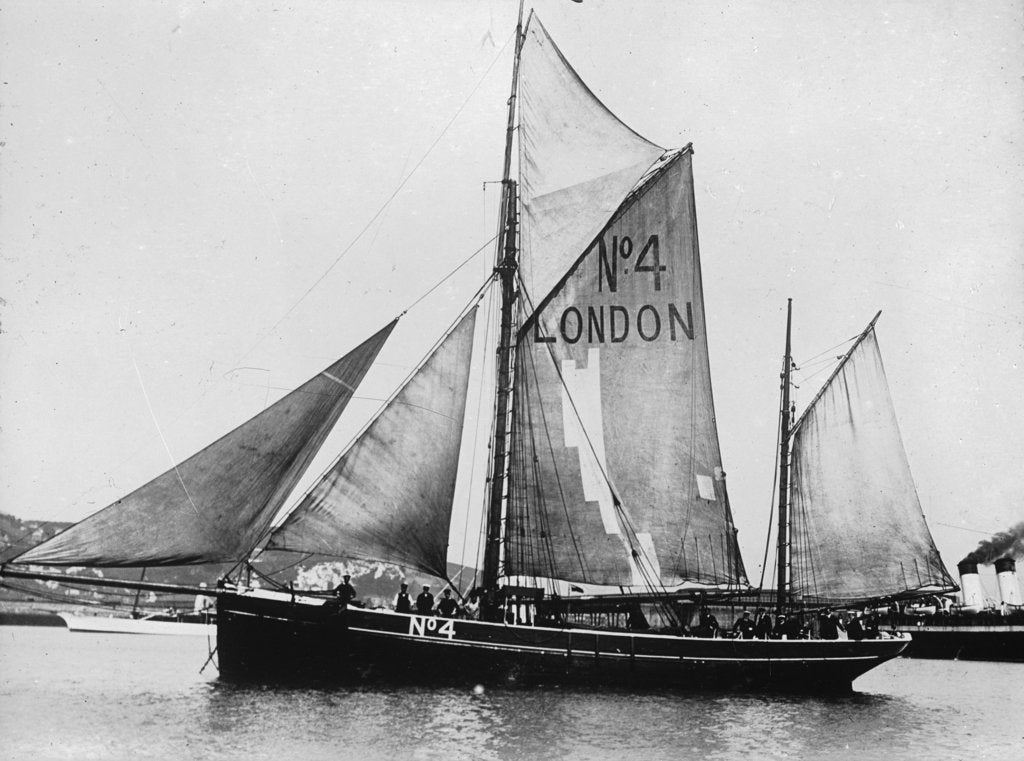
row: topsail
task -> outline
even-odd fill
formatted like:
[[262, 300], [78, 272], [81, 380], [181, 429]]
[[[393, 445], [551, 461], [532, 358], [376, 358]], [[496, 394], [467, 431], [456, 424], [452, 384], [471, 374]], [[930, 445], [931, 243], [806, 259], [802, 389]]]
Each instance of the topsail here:
[[594, 239], [628, 193], [664, 150], [641, 136], [624, 124], [590, 91], [562, 55], [535, 14], [531, 15], [525, 33], [520, 74], [520, 194], [523, 234], [521, 242], [520, 277], [528, 295], [522, 307], [528, 314], [536, 303], [545, 297]]

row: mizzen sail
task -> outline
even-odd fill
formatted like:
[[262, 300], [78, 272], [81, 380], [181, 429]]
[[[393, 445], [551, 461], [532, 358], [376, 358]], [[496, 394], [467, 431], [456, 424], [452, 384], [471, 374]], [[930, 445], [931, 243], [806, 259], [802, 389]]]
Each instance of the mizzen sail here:
[[622, 204], [619, 211], [521, 330], [517, 349], [516, 410], [513, 425], [505, 573], [644, 589], [695, 583], [725, 586], [747, 584], [726, 492], [713, 405], [696, 226], [691, 152], [687, 147], [662, 163]]
[[527, 26], [521, 55], [519, 93], [520, 196], [523, 233], [521, 241], [520, 276], [530, 298], [523, 305], [527, 313], [546, 296], [604, 226], [629, 191], [664, 150], [625, 126], [585, 85], [555, 45], [536, 15], [532, 14]]
[[925, 521], [900, 435], [875, 333], [871, 326], [798, 423], [793, 433], [791, 503], [791, 592], [793, 600], [864, 600], [873, 598], [952, 591], [957, 588], [941, 560]]
[[395, 326], [392, 322], [351, 352], [270, 407], [193, 456], [108, 507], [18, 557], [14, 562], [66, 566], [162, 566], [236, 561], [244, 557], [257, 542], [311, 462]]
[[464, 418], [476, 310], [474, 306], [376, 418], [302, 500], [270, 538], [267, 549], [321, 554], [389, 562], [445, 577], [448, 538]]

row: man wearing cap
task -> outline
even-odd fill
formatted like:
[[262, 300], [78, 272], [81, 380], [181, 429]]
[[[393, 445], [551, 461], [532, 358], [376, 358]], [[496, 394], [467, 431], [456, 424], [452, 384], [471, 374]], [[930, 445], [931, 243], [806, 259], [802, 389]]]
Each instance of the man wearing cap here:
[[424, 584], [423, 590], [417, 598], [416, 603], [416, 609], [418, 614], [423, 615], [432, 615], [434, 604], [434, 596], [429, 592], [430, 587]]
[[458, 610], [458, 604], [451, 596], [451, 590], [446, 588], [443, 592], [443, 596], [437, 607], [439, 616], [448, 618], [454, 618]]
[[395, 599], [394, 606], [395, 611], [399, 613], [411, 613], [411, 600], [408, 591], [408, 585], [405, 583], [401, 583], [401, 588]]
[[735, 621], [733, 628], [734, 636], [744, 639], [753, 639], [755, 624], [751, 619], [749, 610], [743, 610], [740, 618]]
[[716, 617], [710, 611], [707, 606], [701, 606], [698, 620], [698, 626], [693, 630], [695, 635], [699, 637], [710, 638], [717, 637], [720, 627]]

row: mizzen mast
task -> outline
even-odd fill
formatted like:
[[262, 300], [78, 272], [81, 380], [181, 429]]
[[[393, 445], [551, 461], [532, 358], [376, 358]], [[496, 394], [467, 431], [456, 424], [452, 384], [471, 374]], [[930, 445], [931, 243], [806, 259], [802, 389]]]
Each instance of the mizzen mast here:
[[492, 446], [490, 486], [486, 520], [486, 538], [482, 584], [490, 602], [494, 600], [493, 593], [497, 591], [502, 537], [502, 512], [507, 470], [508, 424], [514, 353], [513, 322], [517, 296], [516, 277], [518, 266], [517, 227], [517, 197], [516, 184], [511, 178], [511, 164], [520, 60], [523, 38], [522, 28], [523, 4], [521, 0], [517, 26], [511, 92], [508, 102], [508, 114], [502, 184], [500, 228], [495, 267], [495, 274], [501, 285], [501, 311], [497, 355], [497, 382], [495, 408], [494, 436]]

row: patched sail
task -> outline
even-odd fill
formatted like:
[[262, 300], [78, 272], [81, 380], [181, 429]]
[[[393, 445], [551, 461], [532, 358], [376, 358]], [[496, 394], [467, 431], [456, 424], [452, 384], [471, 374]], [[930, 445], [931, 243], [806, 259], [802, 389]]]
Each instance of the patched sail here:
[[321, 554], [389, 562], [445, 577], [447, 545], [464, 417], [476, 310], [474, 306], [361, 435], [318, 482], [270, 538], [267, 549]]
[[594, 96], [559, 51], [536, 16], [532, 14], [525, 31], [520, 65], [519, 102], [520, 195], [523, 233], [521, 240], [520, 276], [530, 299], [523, 305], [527, 313], [546, 295], [593, 240], [640, 177], [664, 151], [626, 126]]
[[693, 583], [725, 586], [747, 584], [725, 487], [712, 396], [694, 203], [691, 151], [687, 148], [666, 159], [624, 202], [612, 220], [522, 328], [518, 343], [505, 561], [506, 573], [643, 589]]
[[904, 450], [873, 326], [868, 330], [801, 419], [793, 434], [791, 486], [791, 595], [794, 600], [860, 600], [913, 593], [930, 593], [956, 590], [956, 586], [942, 562], [926, 524]]
[[261, 536], [311, 462], [394, 327], [394, 321], [350, 353], [259, 414], [187, 460], [99, 512], [18, 557], [15, 562], [67, 566], [161, 566], [236, 561], [245, 556]]

